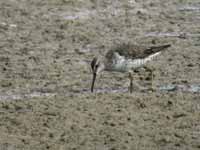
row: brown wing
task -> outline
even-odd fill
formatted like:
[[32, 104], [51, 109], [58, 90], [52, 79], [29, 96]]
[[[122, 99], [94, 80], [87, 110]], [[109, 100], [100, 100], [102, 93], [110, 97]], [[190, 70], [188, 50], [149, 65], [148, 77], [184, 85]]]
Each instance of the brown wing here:
[[122, 45], [121, 45], [114, 49], [109, 51], [106, 55], [106, 58], [112, 58], [113, 54], [116, 52], [120, 55], [126, 57], [124, 58], [135, 59], [141, 59], [146, 57], [150, 55], [163, 50], [171, 46], [170, 44], [160, 46], [156, 46], [148, 47], [148, 48], [143, 46], [129, 45], [124, 44]]

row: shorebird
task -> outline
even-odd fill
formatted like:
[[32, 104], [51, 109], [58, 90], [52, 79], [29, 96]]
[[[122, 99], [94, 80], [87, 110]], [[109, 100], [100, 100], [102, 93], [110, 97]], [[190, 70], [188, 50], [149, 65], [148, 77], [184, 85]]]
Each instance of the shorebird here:
[[134, 70], [143, 66], [148, 62], [152, 60], [157, 56], [161, 54], [161, 52], [171, 46], [170, 44], [163, 45], [157, 46], [153, 46], [149, 47], [132, 45], [128, 44], [123, 44], [114, 49], [109, 50], [106, 54], [105, 57], [100, 58], [96, 57], [95, 56], [91, 62], [91, 65], [93, 76], [91, 88], [91, 92], [95, 91], [94, 90], [94, 86], [96, 78], [97, 75], [103, 71], [108, 71], [125, 72], [129, 72], [130, 86], [129, 88], [131, 94], [132, 93], [133, 87], [133, 76], [132, 74]]

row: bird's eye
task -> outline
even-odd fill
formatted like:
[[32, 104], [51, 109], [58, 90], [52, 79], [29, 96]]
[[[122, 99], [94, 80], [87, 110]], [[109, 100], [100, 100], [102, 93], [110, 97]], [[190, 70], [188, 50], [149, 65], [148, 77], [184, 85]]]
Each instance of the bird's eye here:
[[99, 66], [99, 64], [96, 64], [95, 67], [98, 68]]
[[91, 64], [91, 68], [94, 69], [95, 65], [97, 61], [97, 60], [96, 56], [92, 61]]

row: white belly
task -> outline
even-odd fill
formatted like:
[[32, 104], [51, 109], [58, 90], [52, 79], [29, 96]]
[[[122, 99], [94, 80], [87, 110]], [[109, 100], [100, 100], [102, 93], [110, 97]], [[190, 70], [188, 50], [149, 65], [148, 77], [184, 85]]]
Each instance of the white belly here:
[[120, 72], [124, 72], [134, 69], [138, 68], [145, 64], [145, 60], [144, 59], [140, 59], [132, 60], [128, 59], [130, 60], [122, 60], [118, 61], [112, 65], [112, 69], [111, 70]]
[[158, 55], [161, 53], [159, 52], [158, 52], [154, 54], [147, 57], [148, 58], [140, 59], [133, 59], [135, 60], [129, 59], [124, 59], [126, 58], [117, 54], [116, 55], [115, 59], [113, 61], [111, 68], [109, 68], [109, 70], [121, 72], [125, 72], [131, 70], [133, 70], [142, 66], [148, 62], [149, 61], [150, 61]]

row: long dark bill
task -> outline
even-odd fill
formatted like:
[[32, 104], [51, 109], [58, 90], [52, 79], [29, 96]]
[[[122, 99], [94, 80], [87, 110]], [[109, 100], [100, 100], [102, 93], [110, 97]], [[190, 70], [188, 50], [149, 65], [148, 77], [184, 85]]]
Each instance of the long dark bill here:
[[96, 78], [96, 73], [93, 73], [93, 76], [91, 88], [91, 92], [93, 92], [95, 82]]

